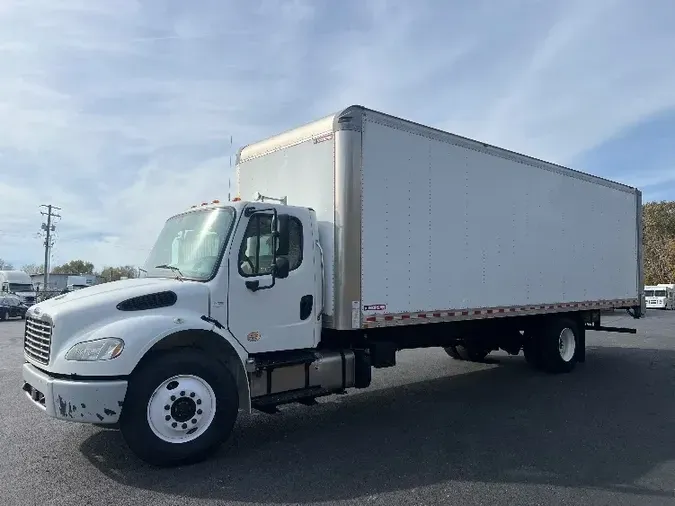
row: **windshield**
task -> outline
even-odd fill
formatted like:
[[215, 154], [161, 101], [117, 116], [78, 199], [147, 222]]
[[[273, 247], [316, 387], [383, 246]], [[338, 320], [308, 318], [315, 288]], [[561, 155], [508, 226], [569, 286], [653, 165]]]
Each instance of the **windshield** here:
[[[222, 250], [227, 243], [235, 217], [235, 209], [227, 207], [187, 213], [170, 218], [165, 224], [156, 241], [145, 264], [144, 268], [147, 272], [147, 276], [156, 277], [179, 274], [187, 278], [197, 280], [207, 280], [213, 277]], [[172, 274], [167, 268], [158, 268], [158, 266], [169, 266], [178, 270]]]
[[654, 292], [654, 296], [657, 297], [665, 297], [666, 295], [666, 291], [664, 290], [657, 290]]
[[9, 283], [9, 291], [12, 292], [30, 292], [34, 291], [34, 288], [32, 284], [14, 283]]

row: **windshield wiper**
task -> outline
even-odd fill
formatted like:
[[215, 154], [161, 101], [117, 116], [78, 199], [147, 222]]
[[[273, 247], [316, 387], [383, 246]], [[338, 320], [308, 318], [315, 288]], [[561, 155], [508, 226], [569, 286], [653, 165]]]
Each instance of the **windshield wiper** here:
[[159, 268], [172, 270], [178, 274], [178, 279], [182, 280], [185, 276], [183, 275], [178, 267], [166, 264], [161, 264], [156, 266], [155, 267], [155, 268]]

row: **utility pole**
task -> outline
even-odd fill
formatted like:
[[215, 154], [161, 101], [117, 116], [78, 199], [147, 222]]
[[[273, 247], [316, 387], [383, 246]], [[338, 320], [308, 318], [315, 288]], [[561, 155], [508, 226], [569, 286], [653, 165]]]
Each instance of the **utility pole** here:
[[43, 291], [48, 289], [51, 247], [53, 246], [52, 232], [55, 231], [55, 226], [53, 223], [53, 218], [60, 218], [60, 215], [53, 212], [56, 210], [61, 210], [61, 208], [48, 204], [39, 206], [48, 210], [46, 211], [41, 211], [42, 216], [47, 216], [46, 223], [42, 223], [41, 227], [46, 233], [44, 244], [45, 248], [44, 263], [44, 272]]

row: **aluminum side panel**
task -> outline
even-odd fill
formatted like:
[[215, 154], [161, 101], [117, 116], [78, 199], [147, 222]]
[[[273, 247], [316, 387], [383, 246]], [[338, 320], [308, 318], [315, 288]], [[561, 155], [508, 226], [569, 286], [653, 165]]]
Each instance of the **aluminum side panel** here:
[[637, 258], [638, 265], [637, 280], [637, 290], [640, 297], [641, 314], [644, 316], [646, 308], [646, 303], [644, 295], [644, 261], [643, 226], [643, 218], [642, 193], [639, 189], [635, 191], [636, 209], [636, 244], [638, 253]]
[[361, 214], [362, 210], [361, 145], [360, 118], [356, 117], [347, 125], [341, 124], [335, 134], [335, 190], [335, 260], [335, 315], [332, 327], [339, 330], [357, 329], [361, 327]]
[[428, 311], [449, 308], [475, 308], [633, 298], [639, 294], [635, 283], [639, 276], [635, 192], [620, 186], [542, 168], [460, 145], [375, 121], [366, 112], [363, 127], [362, 193], [362, 305], [386, 305], [380, 310], [363, 309], [363, 315]]
[[325, 123], [330, 130], [308, 140], [275, 150], [266, 151], [255, 157], [241, 160], [237, 167], [239, 196], [245, 200], [252, 200], [254, 193], [259, 192], [264, 195], [278, 198], [286, 196], [288, 205], [310, 207], [315, 210], [318, 223], [320, 241], [324, 255], [324, 299], [325, 303], [324, 314], [329, 321], [333, 315], [334, 299], [334, 261], [335, 216], [334, 209], [335, 202], [334, 167], [334, 135], [332, 131], [332, 123]]

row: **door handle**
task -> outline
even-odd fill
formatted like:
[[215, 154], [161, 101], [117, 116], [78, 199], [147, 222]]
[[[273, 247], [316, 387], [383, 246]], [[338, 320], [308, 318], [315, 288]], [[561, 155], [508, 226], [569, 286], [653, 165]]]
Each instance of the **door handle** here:
[[310, 317], [313, 307], [313, 295], [304, 295], [300, 301], [300, 319], [305, 320]]

